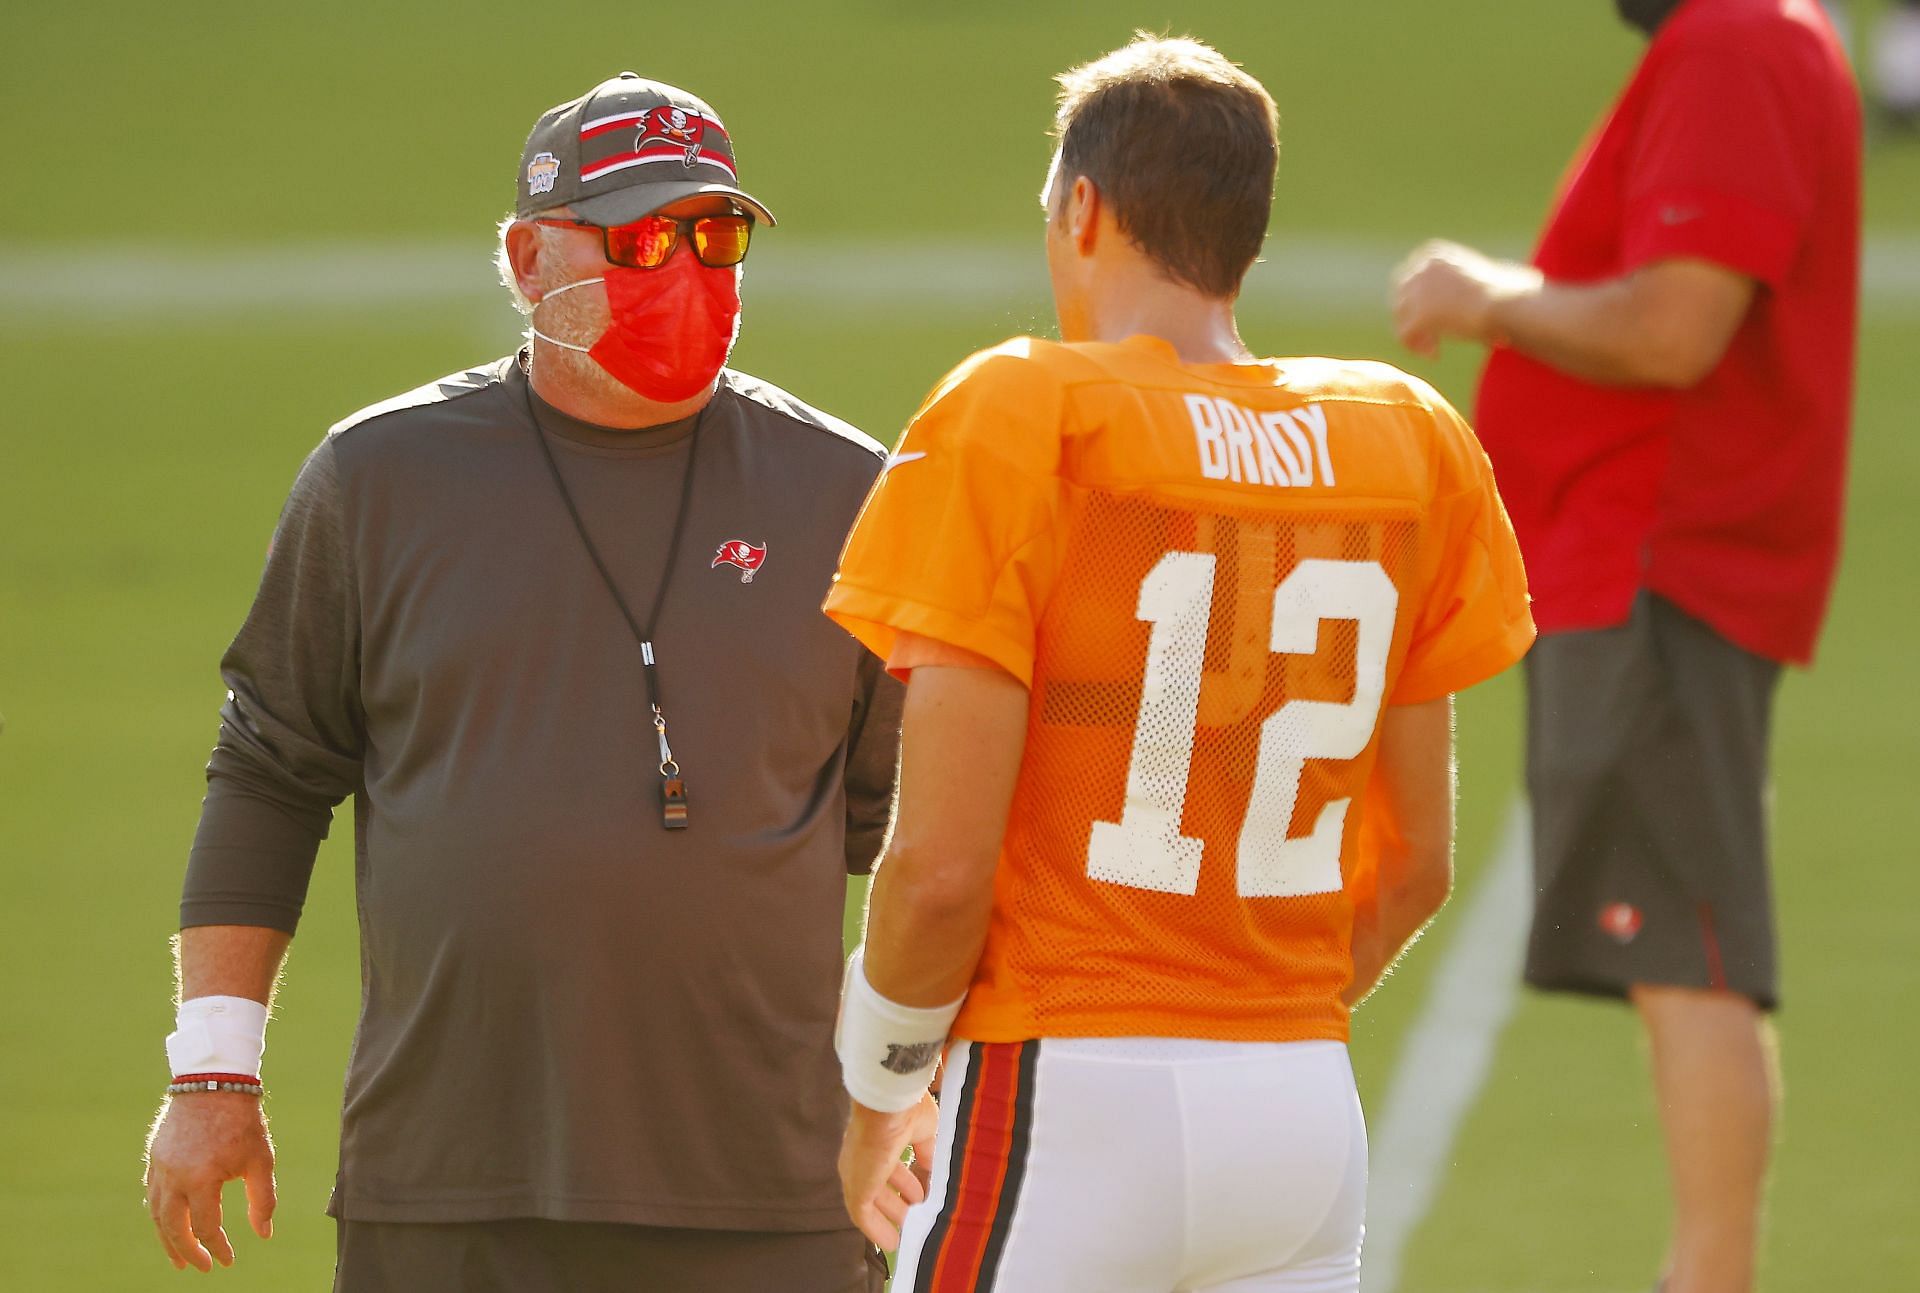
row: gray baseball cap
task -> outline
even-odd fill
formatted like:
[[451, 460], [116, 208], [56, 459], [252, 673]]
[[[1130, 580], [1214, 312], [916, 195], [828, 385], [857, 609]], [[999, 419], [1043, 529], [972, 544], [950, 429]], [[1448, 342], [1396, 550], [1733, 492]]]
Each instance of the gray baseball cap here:
[[628, 223], [686, 197], [721, 193], [739, 202], [769, 226], [777, 222], [765, 205], [738, 187], [731, 139], [711, 106], [687, 92], [628, 71], [603, 82], [584, 95], [548, 110], [533, 127], [522, 154], [515, 211], [520, 217], [565, 204], [584, 220], [608, 226]]

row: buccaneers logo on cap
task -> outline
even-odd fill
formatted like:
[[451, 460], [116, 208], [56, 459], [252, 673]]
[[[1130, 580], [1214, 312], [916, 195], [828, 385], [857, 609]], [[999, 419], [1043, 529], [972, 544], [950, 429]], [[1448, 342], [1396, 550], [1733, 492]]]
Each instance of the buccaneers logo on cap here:
[[656, 140], [680, 145], [683, 149], [682, 162], [685, 167], [691, 168], [699, 161], [704, 125], [703, 117], [679, 107], [664, 105], [650, 110], [642, 117], [633, 150], [638, 153], [649, 141]]
[[767, 549], [765, 545], [754, 545], [742, 540], [734, 539], [719, 544], [709, 569], [727, 565], [743, 571], [741, 583], [750, 583], [765, 560]]

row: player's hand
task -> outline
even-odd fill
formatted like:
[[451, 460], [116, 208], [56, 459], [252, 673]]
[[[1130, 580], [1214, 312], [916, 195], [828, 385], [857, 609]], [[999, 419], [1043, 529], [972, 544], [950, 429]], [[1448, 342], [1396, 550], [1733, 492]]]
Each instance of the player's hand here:
[[[908, 1110], [895, 1114], [881, 1113], [854, 1102], [839, 1159], [839, 1169], [846, 1206], [855, 1225], [881, 1249], [891, 1252], [899, 1247], [901, 1226], [909, 1208], [926, 1198], [928, 1171], [938, 1127], [938, 1108], [930, 1094]], [[912, 1167], [902, 1160], [902, 1152], [911, 1146], [915, 1154]]]
[[240, 1093], [213, 1091], [174, 1096], [162, 1108], [147, 1142], [146, 1199], [161, 1245], [177, 1270], [191, 1265], [206, 1273], [216, 1261], [230, 1267], [235, 1256], [221, 1222], [221, 1191], [226, 1180], [244, 1179], [251, 1227], [263, 1239], [271, 1237], [271, 1219], [275, 1206], [274, 1151], [260, 1097]]
[[1500, 301], [1538, 288], [1542, 278], [1531, 266], [1494, 260], [1473, 249], [1452, 242], [1431, 241], [1416, 249], [1394, 272], [1390, 297], [1394, 326], [1401, 343], [1425, 357], [1437, 356], [1442, 338], [1457, 337], [1488, 344], [1498, 339], [1492, 312]]

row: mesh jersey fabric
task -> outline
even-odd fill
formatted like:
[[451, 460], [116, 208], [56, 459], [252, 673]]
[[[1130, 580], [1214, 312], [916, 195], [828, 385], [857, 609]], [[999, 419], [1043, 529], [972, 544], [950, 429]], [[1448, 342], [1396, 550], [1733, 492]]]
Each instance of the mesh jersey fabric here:
[[1140, 1035], [1271, 1041], [1345, 1037], [1353, 904], [1372, 884], [1371, 841], [1392, 824], [1360, 821], [1381, 803], [1368, 792], [1382, 707], [1442, 698], [1515, 662], [1533, 639], [1522, 562], [1485, 458], [1469, 428], [1433, 389], [1384, 365], [1317, 359], [1188, 366], [1159, 338], [1063, 345], [1021, 337], [967, 359], [937, 387], [915, 417], [852, 531], [825, 610], [885, 659], [903, 632], [987, 657], [1031, 688], [1027, 746], [998, 866], [988, 940], [953, 1035], [979, 1040]]

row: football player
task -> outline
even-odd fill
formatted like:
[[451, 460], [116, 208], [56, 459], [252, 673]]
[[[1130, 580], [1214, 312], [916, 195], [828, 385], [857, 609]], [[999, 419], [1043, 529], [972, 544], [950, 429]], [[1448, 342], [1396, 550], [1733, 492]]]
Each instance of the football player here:
[[[1512, 665], [1533, 640], [1521, 561], [1486, 461], [1470, 429], [1432, 388], [1381, 363], [1256, 358], [1238, 336], [1234, 299], [1266, 235], [1277, 155], [1276, 108], [1259, 82], [1205, 44], [1146, 37], [1061, 77], [1057, 149], [1044, 194], [1047, 253], [1062, 342], [1021, 337], [965, 360], [921, 407], [852, 532], [826, 611], [909, 679], [898, 823], [872, 896], [865, 944], [849, 965], [837, 1042], [854, 1107], [840, 1162], [849, 1212], [874, 1240], [898, 1251], [898, 1290], [1355, 1290], [1366, 1187], [1365, 1133], [1346, 1049], [1348, 1013], [1443, 902], [1451, 883], [1452, 693]], [[938, 1108], [925, 1094], [942, 1053], [947, 1067]]]

